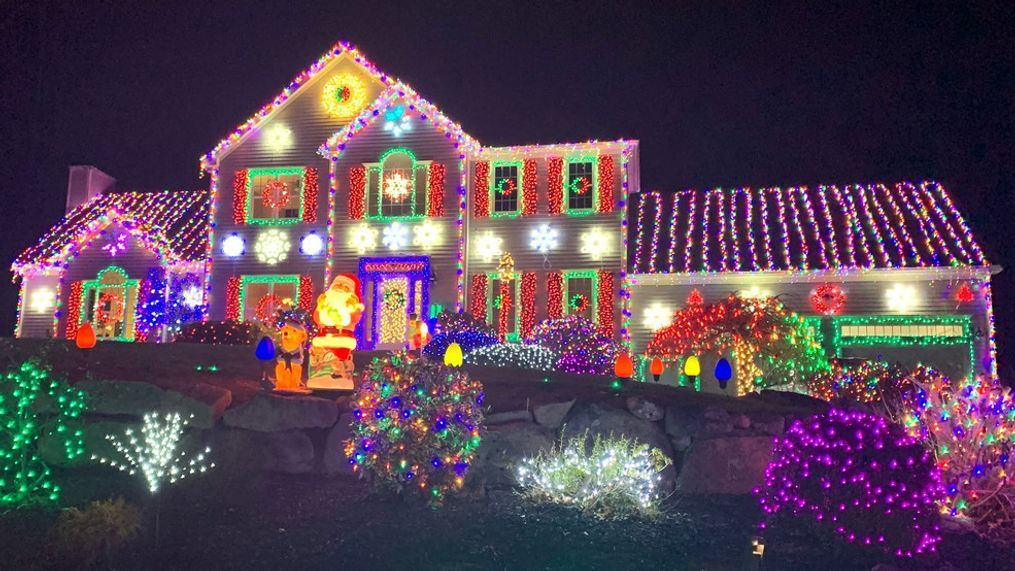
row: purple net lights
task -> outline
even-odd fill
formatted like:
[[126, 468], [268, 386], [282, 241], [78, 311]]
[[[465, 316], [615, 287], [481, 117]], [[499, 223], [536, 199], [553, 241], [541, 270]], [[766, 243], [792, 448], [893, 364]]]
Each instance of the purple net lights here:
[[783, 437], [777, 437], [763, 487], [754, 490], [767, 517], [763, 527], [776, 516], [812, 516], [820, 526], [833, 530], [844, 540], [878, 549], [900, 557], [909, 557], [935, 551], [939, 536], [937, 503], [945, 496], [940, 474], [931, 454], [918, 442], [905, 434], [904, 429], [870, 414], [832, 409], [826, 414], [816, 415], [804, 421], [796, 420]]

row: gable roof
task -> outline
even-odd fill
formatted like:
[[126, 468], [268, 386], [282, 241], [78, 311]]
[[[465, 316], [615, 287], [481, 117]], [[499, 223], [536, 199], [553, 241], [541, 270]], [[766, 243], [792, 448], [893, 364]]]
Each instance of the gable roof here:
[[237, 143], [248, 133], [257, 128], [266, 118], [283, 105], [322, 70], [338, 57], [347, 54], [373, 77], [386, 86], [395, 83], [394, 79], [383, 73], [360, 53], [356, 48], [346, 41], [339, 41], [315, 62], [299, 74], [270, 102], [265, 105], [243, 123], [237, 126], [233, 132], [220, 142], [210, 151], [200, 158], [200, 167], [202, 172], [209, 170], [219, 159], [220, 155]]
[[926, 181], [918, 183], [907, 183], [783, 188], [688, 190], [667, 194], [649, 191], [633, 197], [630, 207], [631, 224], [629, 269], [630, 273], [680, 273], [733, 271], [761, 271], [858, 269], [915, 267], [984, 266], [988, 264], [970, 229], [940, 183]]
[[79, 252], [102, 230], [115, 222], [146, 246], [170, 262], [189, 262], [203, 260], [206, 254], [208, 225], [208, 191], [199, 191], [113, 192], [99, 195], [74, 209], [55, 225], [33, 246], [24, 251], [12, 264], [12, 271], [20, 275], [60, 268], [68, 258]]

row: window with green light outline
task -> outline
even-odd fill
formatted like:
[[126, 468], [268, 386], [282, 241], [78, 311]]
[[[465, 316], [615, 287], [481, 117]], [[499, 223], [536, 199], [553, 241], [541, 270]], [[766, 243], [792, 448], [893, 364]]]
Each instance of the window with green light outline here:
[[[253, 168], [247, 170], [247, 220], [249, 224], [270, 225], [287, 225], [299, 223], [303, 218], [303, 182], [305, 171], [305, 167], [275, 167], [271, 168]], [[293, 211], [294, 216], [280, 216], [260, 217], [255, 215], [255, 207], [262, 199], [262, 192], [266, 177], [277, 179], [285, 177], [290, 183], [290, 197], [287, 206], [295, 202], [297, 208], [289, 208], [281, 209], [283, 214], [286, 211]], [[255, 188], [254, 183], [260, 177], [259, 186]]]
[[269, 284], [270, 293], [274, 293], [273, 288], [274, 284], [281, 284], [292, 285], [294, 293], [292, 298], [295, 305], [299, 306], [300, 300], [299, 275], [293, 274], [287, 275], [243, 275], [240, 279], [239, 304], [241, 321], [246, 321], [247, 308], [246, 301], [249, 286], [255, 284]]
[[[78, 323], [92, 323], [98, 339], [126, 342], [132, 342], [135, 337], [135, 314], [138, 292], [139, 280], [129, 278], [127, 273], [124, 269], [112, 264], [99, 272], [95, 280], [86, 281], [82, 282], [82, 290]], [[104, 290], [118, 290], [124, 301], [124, 316], [122, 333], [111, 337], [102, 335], [100, 327], [89, 314], [94, 308], [95, 301], [89, 301], [92, 296]], [[121, 283], [103, 282], [109, 272], [117, 274], [123, 279]]]
[[[524, 161], [493, 161], [490, 166], [491, 174], [488, 187], [490, 210], [491, 217], [518, 217], [521, 213], [523, 200], [522, 195], [524, 184]], [[501, 194], [502, 186], [506, 186], [513, 179], [513, 185], [514, 209], [506, 208], [502, 205], [510, 205], [510, 201]], [[513, 177], [509, 174], [512, 167], [515, 173]]]
[[[428, 170], [431, 161], [417, 160], [415, 154], [410, 149], [398, 147], [389, 149], [381, 155], [376, 163], [364, 163], [366, 174], [364, 203], [366, 207], [365, 219], [383, 221], [425, 218], [429, 208], [430, 192]], [[395, 203], [385, 197], [383, 185], [385, 174], [385, 163], [391, 158], [399, 158], [394, 155], [403, 155], [409, 159], [408, 169], [401, 169], [412, 173], [409, 177], [410, 191], [405, 201]], [[422, 204], [419, 204], [418, 191], [420, 175], [423, 179], [424, 194]], [[376, 186], [375, 200], [370, 200], [371, 189]]]
[[590, 312], [590, 320], [593, 324], [597, 323], [599, 304], [599, 274], [597, 270], [566, 270], [561, 272], [563, 277], [562, 315], [572, 315], [570, 308], [571, 293], [570, 290], [570, 280], [575, 279], [591, 279]]
[[[563, 207], [566, 214], [574, 216], [586, 216], [594, 213], [598, 202], [598, 156], [580, 156], [576, 157], [566, 157], [563, 161]], [[587, 174], [591, 181], [591, 187], [588, 191], [588, 207], [572, 207], [572, 193], [582, 176], [575, 176], [574, 180], [571, 175], [580, 170], [582, 175]], [[582, 202], [586, 202], [585, 195], [581, 195]], [[572, 165], [576, 166], [573, 170]]]
[[[948, 315], [936, 316], [906, 315], [874, 315], [872, 316], [845, 316], [833, 317], [833, 344], [836, 357], [842, 357], [842, 348], [856, 346], [889, 346], [904, 347], [946, 345], [958, 346], [967, 345], [970, 375], [975, 373], [974, 337], [970, 315]], [[856, 335], [851, 330], [846, 333], [842, 332], [844, 327], [856, 328]]]
[[[487, 289], [486, 319], [487, 323], [491, 324], [497, 329], [499, 309], [494, 307], [496, 299], [500, 296], [499, 277], [499, 272], [494, 271], [486, 273], [487, 278], [490, 285]], [[521, 329], [521, 308], [520, 304], [521, 294], [521, 274], [516, 271], [513, 280], [513, 314], [514, 331], [507, 334], [506, 337], [508, 342], [519, 342], [521, 339], [520, 333]], [[497, 281], [497, 287], [493, 286]]]

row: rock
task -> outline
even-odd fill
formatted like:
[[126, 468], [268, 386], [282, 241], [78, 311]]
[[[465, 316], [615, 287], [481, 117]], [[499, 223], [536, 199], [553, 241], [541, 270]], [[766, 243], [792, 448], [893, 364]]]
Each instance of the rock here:
[[879, 563], [871, 568], [871, 571], [901, 571], [901, 569], [894, 565], [886, 563]]
[[295, 474], [312, 472], [314, 468], [315, 452], [313, 444], [310, 438], [303, 430], [287, 430], [268, 433], [263, 436], [266, 445], [263, 451], [263, 460], [262, 469], [270, 471]]
[[741, 414], [735, 414], [731, 416], [731, 420], [733, 427], [740, 429], [749, 429], [751, 425], [751, 419], [747, 415]]
[[485, 416], [485, 421], [486, 425], [490, 426], [502, 424], [506, 424], [512, 422], [532, 422], [532, 413], [528, 410], [517, 410], [515, 411], [511, 411], [495, 413]]
[[674, 437], [672, 440], [673, 447], [675, 451], [680, 452], [687, 450], [690, 446], [692, 442], [690, 435], [684, 435], [679, 437]]
[[801, 408], [816, 412], [823, 412], [829, 409], [829, 405], [826, 401], [795, 392], [785, 391], [766, 390], [762, 390], [759, 397], [762, 401], [780, 405]]
[[684, 436], [692, 437], [700, 432], [702, 425], [700, 416], [690, 409], [684, 408], [668, 407], [665, 412], [664, 425], [666, 434], [674, 438], [678, 438]]
[[187, 395], [171, 390], [166, 390], [149, 383], [130, 381], [86, 380], [74, 385], [86, 392], [87, 413], [106, 415], [127, 415], [141, 418], [145, 413], [154, 411], [169, 412], [177, 412], [186, 418], [194, 415], [189, 421], [190, 426], [204, 429], [213, 427], [232, 401], [232, 394], [229, 390], [209, 384], [199, 384], [189, 387]]
[[661, 407], [652, 402], [637, 396], [629, 396], [626, 401], [626, 405], [629, 412], [639, 418], [649, 421], [657, 421], [663, 419], [665, 412]]
[[335, 401], [311, 396], [286, 396], [274, 394], [258, 394], [249, 401], [228, 410], [223, 417], [223, 422], [226, 426], [264, 432], [273, 432], [304, 428], [330, 428], [336, 423], [339, 410]]
[[345, 442], [352, 433], [352, 425], [354, 418], [351, 413], [343, 413], [335, 424], [329, 431], [326, 438], [323, 453], [323, 471], [327, 474], [353, 474], [352, 468], [348, 461], [345, 451]]
[[261, 470], [293, 474], [310, 472], [314, 470], [315, 453], [313, 444], [309, 436], [302, 430], [292, 430], [273, 432], [263, 432], [234, 428], [221, 428], [211, 432], [212, 443], [210, 456], [218, 468], [239, 473], [255, 470]]
[[677, 481], [677, 488], [681, 493], [698, 494], [750, 494], [753, 488], [763, 483], [764, 472], [770, 460], [773, 438], [766, 436], [743, 435], [710, 438], [695, 440], [685, 456], [682, 468]]
[[555, 429], [560, 427], [564, 419], [575, 403], [575, 399], [562, 402], [545, 404], [534, 407], [533, 412], [534, 419], [536, 423], [542, 426]]
[[785, 429], [785, 419], [781, 416], [773, 416], [768, 418], [755, 416], [752, 420], [752, 425], [755, 430], [762, 433], [777, 436], [782, 434]]
[[491, 488], [514, 486], [516, 481], [515, 468], [523, 459], [536, 456], [540, 451], [548, 451], [553, 447], [554, 441], [548, 430], [532, 423], [521, 422], [496, 426], [483, 435], [472, 470], [467, 473], [466, 481], [472, 486]]
[[711, 435], [722, 434], [727, 434], [733, 431], [733, 423], [729, 421], [721, 422], [723, 421], [709, 421], [704, 424], [703, 429], [704, 432]]
[[726, 422], [730, 421], [730, 415], [726, 410], [718, 407], [710, 406], [705, 409], [702, 415], [706, 422]]

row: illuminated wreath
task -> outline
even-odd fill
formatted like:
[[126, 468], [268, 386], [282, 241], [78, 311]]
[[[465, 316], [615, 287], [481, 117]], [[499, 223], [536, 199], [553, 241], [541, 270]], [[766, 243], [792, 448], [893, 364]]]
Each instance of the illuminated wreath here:
[[275, 310], [282, 303], [279, 297], [272, 293], [267, 293], [259, 299], [255, 309], [255, 315], [258, 320], [264, 322], [268, 322], [273, 316]]
[[571, 193], [577, 195], [583, 195], [587, 193], [591, 187], [591, 182], [588, 177], [579, 177], [570, 181], [569, 186]]
[[835, 315], [839, 314], [843, 311], [847, 297], [839, 286], [835, 284], [823, 284], [812, 291], [810, 298], [811, 305], [815, 312], [824, 315]]
[[290, 199], [290, 193], [288, 185], [280, 180], [275, 180], [266, 184], [263, 188], [261, 197], [263, 203], [267, 208], [280, 209], [287, 205]]
[[98, 305], [96, 309], [96, 318], [100, 324], [107, 324], [113, 321], [119, 321], [123, 319], [124, 305], [122, 296], [112, 293], [107, 292], [100, 294]]
[[358, 77], [349, 73], [343, 73], [335, 76], [325, 85], [323, 96], [323, 102], [326, 110], [333, 118], [351, 118], [357, 115], [366, 104], [365, 85]]
[[569, 301], [569, 306], [573, 309], [578, 312], [584, 312], [589, 306], [589, 300], [587, 296], [581, 293], [572, 295]]
[[404, 293], [400, 290], [395, 289], [393, 290], [385, 290], [383, 298], [385, 307], [390, 310], [398, 310], [405, 306], [406, 298]]
[[499, 195], [504, 196], [510, 196], [515, 192], [516, 188], [516, 184], [514, 179], [507, 178], [509, 179], [503, 179], [497, 183], [497, 191]]

